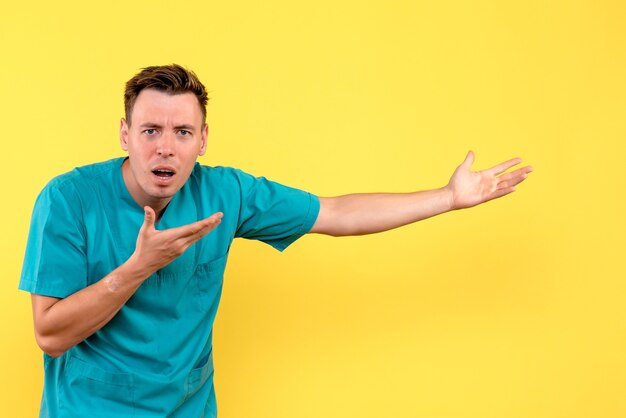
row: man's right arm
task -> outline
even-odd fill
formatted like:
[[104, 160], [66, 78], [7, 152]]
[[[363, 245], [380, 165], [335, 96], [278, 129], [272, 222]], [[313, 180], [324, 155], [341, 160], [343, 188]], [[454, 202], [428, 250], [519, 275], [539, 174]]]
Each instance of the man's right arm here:
[[162, 231], [155, 230], [154, 224], [156, 216], [151, 207], [146, 207], [144, 222], [139, 232], [134, 253], [128, 260], [99, 281], [63, 299], [32, 294], [32, 305], [36, 340], [42, 350], [54, 358], [59, 356], [97, 331], [109, 322], [148, 277], [175, 259], [194, 243], [214, 229], [221, 222], [222, 214], [217, 213], [207, 218], [187, 225]]

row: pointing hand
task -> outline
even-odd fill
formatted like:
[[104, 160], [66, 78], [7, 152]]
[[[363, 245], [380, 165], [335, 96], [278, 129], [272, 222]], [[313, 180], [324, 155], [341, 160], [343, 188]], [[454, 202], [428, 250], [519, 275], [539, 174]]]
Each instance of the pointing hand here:
[[471, 207], [503, 196], [515, 191], [515, 186], [526, 179], [528, 175], [534, 169], [530, 166], [526, 166], [511, 172], [503, 174], [505, 171], [522, 162], [521, 158], [515, 158], [497, 165], [489, 169], [473, 172], [469, 169], [474, 161], [474, 155], [472, 151], [469, 151], [464, 161], [455, 171], [446, 187], [451, 191], [453, 209], [458, 209]]
[[154, 225], [156, 216], [154, 211], [150, 206], [144, 207], [145, 215], [144, 222], [139, 231], [136, 243], [135, 251], [132, 256], [147, 276], [164, 267], [187, 250], [190, 246], [213, 230], [220, 224], [224, 213], [218, 212], [209, 217], [193, 223], [165, 230], [156, 230]]

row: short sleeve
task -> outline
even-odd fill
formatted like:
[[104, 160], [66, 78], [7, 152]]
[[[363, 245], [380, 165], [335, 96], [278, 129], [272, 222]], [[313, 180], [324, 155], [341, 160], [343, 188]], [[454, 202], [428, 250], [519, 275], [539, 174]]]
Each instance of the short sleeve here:
[[237, 170], [237, 174], [241, 193], [241, 207], [235, 236], [262, 241], [282, 251], [312, 228], [318, 215], [320, 206], [318, 197], [310, 193], [274, 182], [262, 177], [255, 177]]
[[80, 204], [77, 197], [71, 191], [69, 187], [64, 187], [62, 193], [57, 186], [48, 185], [38, 196], [33, 211], [20, 282], [19, 289], [32, 293], [61, 298], [68, 296], [87, 286], [87, 271], [85, 235], [78, 208]]

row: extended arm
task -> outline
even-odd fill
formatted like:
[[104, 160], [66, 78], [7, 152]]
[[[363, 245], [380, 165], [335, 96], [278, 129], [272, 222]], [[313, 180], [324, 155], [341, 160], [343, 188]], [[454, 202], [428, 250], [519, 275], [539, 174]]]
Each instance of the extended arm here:
[[386, 193], [356, 194], [327, 198], [320, 198], [320, 212], [316, 221], [310, 232], [338, 236], [371, 234], [395, 228], [453, 210], [470, 207], [501, 197], [514, 191], [516, 185], [525, 179], [532, 170], [532, 166], [527, 166], [505, 174], [501, 174], [522, 161], [518, 158], [512, 159], [489, 169], [473, 173], [470, 169], [475, 155], [470, 151], [462, 164], [456, 169], [447, 185], [438, 189], [409, 193]]
[[48, 354], [54, 357], [59, 356], [97, 331], [109, 322], [140, 286], [151, 274], [168, 264], [195, 242], [213, 230], [220, 222], [222, 214], [218, 213], [206, 219], [184, 226], [163, 231], [158, 231], [154, 228], [155, 212], [147, 206], [145, 220], [139, 232], [135, 252], [126, 262], [97, 282], [63, 299], [32, 294], [32, 302], [35, 334], [38, 345]]

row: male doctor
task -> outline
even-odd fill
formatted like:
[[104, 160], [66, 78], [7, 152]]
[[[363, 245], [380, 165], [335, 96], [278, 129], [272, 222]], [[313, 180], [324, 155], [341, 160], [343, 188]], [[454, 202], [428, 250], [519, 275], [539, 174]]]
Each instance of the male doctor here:
[[232, 240], [238, 237], [261, 240], [281, 251], [304, 234], [317, 233], [339, 236], [369, 234], [388, 230], [456, 209], [467, 208], [509, 194], [533, 169], [528, 166], [504, 173], [522, 161], [518, 157], [477, 173], [470, 170], [474, 157], [471, 151], [453, 174], [448, 184], [438, 189], [402, 194], [356, 194], [334, 197], [320, 197], [230, 168], [201, 166], [195, 160], [206, 152], [208, 130], [206, 119], [207, 92], [194, 73], [178, 65], [147, 67], [125, 84], [125, 115], [120, 124], [120, 144], [129, 156], [80, 167], [53, 179], [42, 191], [35, 204], [19, 288], [31, 293], [36, 340], [44, 353], [45, 378], [40, 417], [216, 417], [217, 411], [213, 381], [212, 328], [222, 289], [223, 274]]

